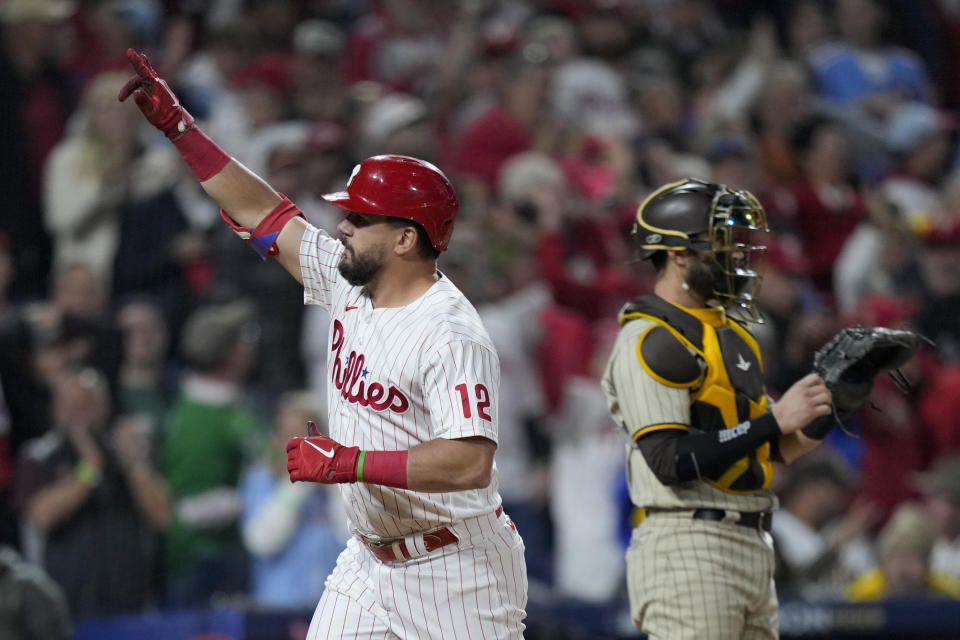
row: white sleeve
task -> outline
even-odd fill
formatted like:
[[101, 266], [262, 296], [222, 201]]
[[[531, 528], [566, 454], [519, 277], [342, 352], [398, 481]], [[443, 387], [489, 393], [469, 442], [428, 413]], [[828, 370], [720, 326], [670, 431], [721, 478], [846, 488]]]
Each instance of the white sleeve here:
[[[79, 151], [76, 144], [62, 143], [52, 151], [46, 164], [43, 187], [44, 221], [46, 229], [54, 236], [70, 239], [94, 219], [99, 208], [118, 206], [123, 196], [123, 188], [120, 181], [105, 181], [94, 173], [84, 173]], [[100, 220], [99, 225], [107, 224]]]
[[860, 224], [846, 240], [834, 265], [833, 281], [837, 302], [841, 312], [847, 315], [854, 314], [862, 298], [871, 291], [871, 285], [879, 279], [878, 274], [883, 273], [879, 260], [883, 247], [883, 239], [881, 231], [872, 224]]
[[304, 303], [318, 305], [330, 309], [336, 287], [346, 285], [345, 281], [341, 282], [337, 267], [344, 249], [343, 243], [330, 237], [324, 230], [314, 227], [308, 223], [301, 242], [299, 258], [304, 289]]
[[295, 533], [301, 521], [303, 504], [318, 485], [311, 483], [281, 483], [265, 502], [243, 525], [241, 533], [247, 550], [258, 556], [272, 556], [280, 552]]
[[498, 437], [498, 424], [500, 369], [498, 356], [492, 348], [470, 340], [451, 342], [439, 347], [429, 359], [425, 373], [423, 391], [431, 422], [431, 437], [453, 439], [480, 435], [497, 443]]

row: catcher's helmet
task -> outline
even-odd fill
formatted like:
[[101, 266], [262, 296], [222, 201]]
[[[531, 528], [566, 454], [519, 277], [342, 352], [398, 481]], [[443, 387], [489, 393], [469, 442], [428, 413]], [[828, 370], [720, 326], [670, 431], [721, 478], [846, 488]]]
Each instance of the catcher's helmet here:
[[421, 225], [427, 234], [435, 250], [444, 252], [449, 242], [459, 204], [456, 194], [450, 182], [440, 170], [430, 163], [412, 157], [396, 155], [381, 155], [368, 158], [354, 167], [345, 191], [327, 194], [323, 196], [327, 201], [346, 210], [359, 213], [390, 216], [411, 220]]
[[753, 295], [759, 285], [760, 277], [750, 266], [750, 254], [766, 249], [761, 245], [752, 244], [749, 231], [769, 231], [763, 207], [750, 192], [694, 179], [685, 180], [667, 184], [650, 194], [639, 206], [631, 234], [637, 246], [636, 258], [645, 259], [659, 251], [672, 250], [713, 251], [713, 259], [710, 264], [714, 274], [714, 294], [721, 303], [742, 312], [752, 321], [759, 318], [754, 307]]

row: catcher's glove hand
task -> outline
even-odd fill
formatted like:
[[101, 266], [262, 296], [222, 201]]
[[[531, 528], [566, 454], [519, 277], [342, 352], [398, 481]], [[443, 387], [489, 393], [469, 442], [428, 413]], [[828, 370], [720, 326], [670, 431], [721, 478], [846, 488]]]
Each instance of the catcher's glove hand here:
[[872, 389], [874, 377], [882, 371], [887, 371], [903, 392], [909, 391], [909, 383], [899, 370], [914, 354], [922, 342], [930, 342], [916, 332], [878, 327], [855, 326], [841, 330], [816, 352], [813, 364], [814, 371], [822, 377], [832, 394], [834, 409], [834, 417], [838, 420], [844, 418], [867, 400]]

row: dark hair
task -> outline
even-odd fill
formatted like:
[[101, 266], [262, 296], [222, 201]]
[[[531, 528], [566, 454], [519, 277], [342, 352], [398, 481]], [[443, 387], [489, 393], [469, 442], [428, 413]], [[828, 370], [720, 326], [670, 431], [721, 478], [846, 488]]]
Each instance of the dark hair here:
[[441, 252], [434, 248], [430, 239], [424, 228], [417, 222], [409, 219], [387, 216], [386, 221], [390, 226], [398, 228], [408, 226], [413, 227], [417, 233], [417, 252], [420, 258], [437, 260]]
[[836, 121], [826, 116], [817, 114], [809, 116], [796, 125], [791, 133], [790, 140], [790, 145], [794, 153], [798, 156], [804, 156], [812, 147], [817, 135], [822, 129], [829, 128], [839, 129]]
[[667, 252], [664, 250], [659, 250], [652, 253], [649, 259], [656, 272], [659, 273], [663, 270], [667, 262]]
[[827, 483], [838, 489], [849, 489], [852, 483], [852, 479], [848, 470], [841, 459], [824, 455], [804, 461], [796, 466], [782, 486], [779, 492], [781, 500], [786, 501], [793, 497], [802, 488], [817, 483]]

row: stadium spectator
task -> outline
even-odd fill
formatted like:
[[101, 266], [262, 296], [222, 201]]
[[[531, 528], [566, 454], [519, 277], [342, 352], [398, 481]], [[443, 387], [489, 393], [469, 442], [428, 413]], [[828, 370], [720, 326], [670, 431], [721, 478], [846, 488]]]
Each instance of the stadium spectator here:
[[[44, 222], [53, 239], [53, 269], [58, 270], [80, 261], [92, 270], [102, 290], [111, 291], [115, 259], [120, 242], [123, 219], [128, 209], [146, 206], [146, 202], [160, 198], [180, 176], [180, 168], [175, 156], [164, 146], [145, 146], [136, 132], [142, 128], [135, 110], [115, 99], [115, 86], [124, 81], [124, 73], [114, 72], [99, 75], [90, 82], [73, 117], [74, 127], [51, 152], [44, 174]], [[126, 260], [123, 267], [143, 270], [143, 265], [136, 260]], [[157, 230], [151, 215], [146, 226], [155, 242]], [[165, 215], [176, 217], [173, 211], [164, 211]]]
[[830, 25], [824, 4], [821, 0], [798, 0], [790, 5], [786, 21], [785, 34], [786, 48], [790, 57], [797, 61], [804, 61], [809, 53], [817, 47], [826, 43], [830, 36]]
[[887, 144], [895, 154], [896, 162], [893, 172], [879, 184], [875, 194], [867, 199], [868, 216], [859, 224], [846, 241], [834, 267], [834, 281], [839, 311], [848, 315], [853, 312], [861, 298], [871, 293], [901, 295], [913, 293], [920, 285], [916, 272], [917, 253], [922, 250], [912, 230], [919, 230], [935, 224], [948, 216], [942, 196], [942, 186], [950, 154], [950, 124], [945, 116], [923, 103], [907, 103], [897, 109], [891, 117], [887, 132]]
[[777, 237], [769, 233], [763, 241], [767, 248], [762, 260], [763, 285], [757, 293], [757, 301], [765, 322], [758, 326], [755, 333], [764, 355], [764, 370], [768, 386], [774, 393], [781, 393], [806, 372], [813, 354], [836, 330], [834, 318], [823, 305], [808, 275], [809, 263], [796, 238], [788, 235]]
[[116, 313], [117, 324], [123, 335], [123, 353], [116, 392], [118, 407], [122, 414], [145, 420], [149, 432], [159, 441], [173, 394], [171, 369], [168, 365], [169, 339], [167, 324], [159, 307], [145, 298], [125, 303]]
[[857, 554], [857, 548], [870, 547], [866, 536], [876, 517], [876, 509], [868, 503], [849, 505], [850, 491], [854, 482], [852, 473], [843, 460], [829, 453], [808, 458], [792, 469], [778, 492], [782, 505], [775, 518], [772, 530], [778, 562], [775, 578], [778, 592], [808, 598], [836, 597], [841, 595], [843, 588], [862, 568], [856, 563], [863, 560], [863, 553]]
[[170, 485], [174, 516], [165, 540], [165, 569], [167, 573], [167, 603], [174, 606], [194, 606], [206, 602], [215, 593], [240, 593], [246, 587], [247, 559], [242, 545], [238, 523], [241, 507], [238, 485], [242, 470], [249, 459], [258, 420], [244, 402], [245, 382], [256, 357], [259, 330], [252, 305], [242, 300], [227, 304], [202, 306], [193, 313], [182, 330], [180, 349], [190, 371], [183, 378], [168, 421], [163, 447], [163, 472]]
[[537, 238], [535, 252], [539, 278], [547, 284], [556, 303], [591, 320], [607, 316], [615, 311], [621, 299], [635, 286], [627, 276], [624, 262], [629, 253], [621, 236], [618, 219], [588, 205], [576, 191], [559, 163], [550, 156], [541, 152], [532, 151], [515, 155], [504, 164], [499, 176], [498, 191], [503, 202], [513, 207], [518, 215], [533, 223]]
[[915, 479], [915, 487], [923, 497], [927, 511], [937, 531], [937, 538], [932, 552], [931, 570], [949, 575], [960, 581], [960, 451], [955, 450], [942, 456], [930, 470], [917, 475]]
[[11, 294], [15, 299], [35, 300], [45, 296], [51, 257], [50, 240], [43, 226], [41, 199], [42, 173], [48, 154], [64, 134], [74, 97], [57, 58], [58, 35], [77, 6], [69, 0], [9, 0], [0, 5], [0, 117], [5, 124], [4, 158], [0, 163], [0, 188], [4, 194], [5, 205], [0, 216], [0, 228], [10, 236], [17, 276]]
[[27, 531], [23, 541], [29, 560], [43, 567], [64, 591], [72, 616], [88, 617], [138, 611], [154, 602], [153, 573], [157, 533], [166, 527], [170, 516], [168, 489], [153, 464], [150, 443], [134, 425], [111, 418], [111, 401], [105, 377], [91, 368], [66, 373], [57, 380], [53, 401], [54, 426], [47, 434], [24, 445], [18, 464], [14, 501]]
[[919, 254], [919, 259], [921, 307], [915, 319], [917, 328], [937, 345], [936, 354], [943, 363], [956, 363], [960, 358], [960, 280], [955, 275], [960, 272], [960, 215], [955, 214], [934, 222], [930, 226], [920, 229], [918, 234], [923, 247]]
[[940, 189], [951, 159], [951, 136], [953, 124], [949, 116], [923, 103], [911, 102], [899, 106], [891, 115], [886, 133], [887, 143], [899, 161], [892, 175], [882, 182], [882, 191], [887, 200], [907, 224], [913, 227], [917, 216], [924, 215], [935, 219], [945, 215]]
[[420, 99], [408, 94], [393, 93], [384, 95], [368, 105], [360, 119], [360, 136], [359, 147], [360, 155], [364, 157], [386, 154], [406, 155], [425, 159], [432, 162], [436, 162], [438, 143], [434, 133], [432, 120], [428, 119], [427, 105]]
[[922, 389], [918, 405], [921, 418], [929, 427], [929, 431], [921, 444], [934, 451], [942, 452], [949, 451], [960, 451], [960, 425], [957, 420], [960, 409], [960, 363], [954, 362], [937, 371], [937, 375], [928, 380]]
[[526, 566], [529, 578], [548, 584], [552, 577], [551, 557], [552, 541], [552, 526], [548, 502], [549, 443], [544, 422], [546, 407], [536, 368], [535, 350], [544, 338], [539, 323], [527, 323], [522, 319], [538, 317], [551, 302], [549, 290], [533, 277], [532, 256], [520, 254], [507, 259], [510, 264], [502, 266], [511, 276], [501, 278], [500, 286], [488, 286], [490, 294], [486, 304], [478, 305], [477, 311], [499, 355], [501, 378], [498, 415], [498, 446], [495, 458], [504, 508], [524, 536]]
[[798, 125], [805, 116], [811, 98], [809, 84], [803, 68], [794, 61], [782, 60], [772, 65], [761, 87], [751, 110], [751, 126], [757, 147], [760, 167], [770, 189], [787, 186], [799, 179], [801, 170], [799, 161], [793, 151], [791, 138]]
[[960, 584], [951, 577], [933, 571], [930, 562], [932, 549], [937, 535], [934, 526], [921, 505], [914, 503], [903, 503], [879, 533], [877, 541], [877, 551], [879, 566], [860, 576], [848, 586], [847, 595], [854, 602], [875, 601], [896, 598], [912, 598], [953, 599], [960, 598]]
[[260, 604], [277, 607], [313, 607], [323, 593], [325, 580], [332, 570], [349, 536], [340, 496], [335, 487], [312, 483], [291, 483], [286, 469], [286, 442], [292, 437], [305, 435], [308, 421], [313, 421], [326, 434], [321, 412], [309, 393], [292, 391], [281, 395], [273, 416], [271, 437], [260, 459], [243, 474], [240, 485], [243, 502], [241, 520], [244, 545], [251, 555], [250, 590], [252, 597]]
[[516, 57], [510, 62], [509, 71], [497, 98], [497, 103], [467, 126], [460, 141], [455, 164], [458, 171], [465, 177], [474, 178], [491, 189], [495, 187], [502, 166], [511, 156], [534, 148], [538, 142], [538, 135], [545, 127], [546, 100], [550, 79], [549, 70], [542, 65], [526, 60], [522, 57]]
[[291, 102], [297, 117], [313, 121], [323, 121], [339, 118], [347, 109], [348, 92], [343, 77], [343, 47], [345, 36], [342, 29], [336, 24], [327, 20], [307, 19], [296, 24], [291, 37], [293, 56], [290, 68]]
[[837, 0], [833, 16], [839, 32], [839, 41], [822, 45], [810, 53], [809, 62], [820, 93], [826, 99], [844, 107], [857, 109], [866, 115], [885, 120], [900, 103], [906, 100], [929, 102], [933, 96], [924, 65], [917, 55], [890, 44], [884, 37], [885, 20], [890, 16], [880, 0]]
[[163, 6], [159, 0], [100, 0], [93, 2], [82, 2], [72, 24], [72, 36], [76, 41], [63, 64], [75, 86], [84, 86], [99, 74], [124, 68], [125, 48], [135, 44], [139, 46], [153, 46], [159, 38], [164, 24]]
[[[15, 321], [7, 297], [13, 274], [13, 259], [11, 254], [7, 235], [0, 230], [0, 355], [0, 414], [0, 544], [14, 544], [17, 539], [16, 522], [9, 504], [9, 494], [13, 478], [16, 447], [19, 443], [14, 432], [14, 418], [9, 405], [8, 396], [12, 390], [16, 390], [17, 365], [14, 345], [7, 343]], [[14, 386], [10, 386], [9, 380], [12, 375], [15, 379]], [[3, 387], [7, 380], [7, 389]]]
[[830, 119], [815, 115], [799, 124], [792, 137], [793, 149], [798, 159], [802, 178], [794, 185], [772, 197], [770, 217], [775, 230], [796, 234], [809, 261], [810, 275], [818, 291], [829, 303], [833, 300], [832, 268], [846, 239], [865, 215], [865, 205], [861, 191], [850, 181], [851, 169], [848, 144], [840, 127]]
[[385, 84], [394, 90], [415, 92], [424, 88], [418, 85], [435, 76], [444, 60], [443, 35], [445, 28], [449, 27], [450, 11], [455, 7], [419, 0], [382, 0], [352, 25], [348, 33], [345, 53], [346, 73], [349, 83], [371, 80]]
[[[919, 409], [920, 395], [916, 393], [902, 393], [888, 375], [876, 378], [870, 401], [878, 410], [868, 406], [862, 408], [847, 421], [857, 438], [844, 437], [841, 442], [857, 444], [856, 455], [860, 480], [854, 500], [873, 503], [878, 509], [878, 523], [886, 522], [900, 504], [916, 497], [909, 480], [915, 472], [928, 466], [936, 451], [930, 439], [933, 432], [931, 423], [922, 416]], [[907, 323], [918, 307], [914, 299], [878, 295], [865, 298], [850, 319], [851, 323], [897, 328]], [[901, 369], [915, 387], [922, 388], [931, 374], [924, 361], [932, 358], [931, 353], [922, 352]]]
[[[598, 383], [615, 333], [615, 327], [603, 323], [598, 330], [587, 375], [571, 376], [564, 384], [562, 402], [551, 418], [552, 447], [550, 477], [550, 506], [554, 521], [554, 583], [557, 593], [588, 602], [610, 602], [622, 595], [625, 585], [624, 549], [618, 538], [620, 502], [615, 490], [623, 473], [623, 445], [609, 416], [606, 399]], [[581, 553], [582, 549], [592, 549], [591, 553]]]
[[[105, 374], [112, 389], [115, 385], [121, 359], [121, 337], [110, 313], [110, 296], [91, 267], [84, 263], [76, 262], [67, 265], [53, 274], [53, 291], [49, 300], [32, 306], [25, 311], [36, 332], [46, 341], [46, 345], [58, 350], [66, 365], [76, 367], [90, 366]], [[53, 378], [54, 371], [47, 378]]]
[[68, 640], [73, 637], [70, 618], [63, 592], [55, 582], [38, 567], [24, 561], [14, 548], [0, 544], [0, 636], [8, 640]]
[[[305, 368], [300, 352], [304, 312], [302, 308], [302, 289], [275, 260], [263, 263], [245, 246], [236, 242], [236, 235], [228, 228], [222, 225], [213, 230], [211, 241], [214, 273], [213, 294], [217, 299], [230, 300], [243, 296], [255, 305], [260, 333], [260, 348], [256, 366], [251, 372], [250, 381], [253, 385], [251, 399], [260, 414], [268, 415], [278, 394], [285, 390], [305, 386]], [[309, 125], [299, 122], [288, 122], [267, 127], [253, 138], [250, 145], [253, 170], [259, 171], [271, 185], [282, 193], [294, 195], [308, 188], [304, 180], [305, 148]]]
[[13, 448], [12, 423], [1, 379], [0, 380], [0, 513], [3, 517], [0, 527], [0, 544], [10, 544], [16, 542], [17, 534], [14, 515], [9, 506], [9, 494], [14, 475], [14, 459], [15, 453]]

